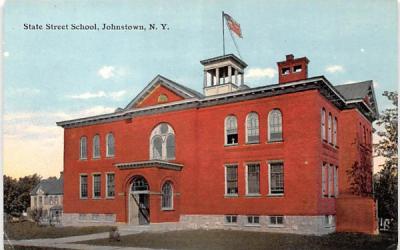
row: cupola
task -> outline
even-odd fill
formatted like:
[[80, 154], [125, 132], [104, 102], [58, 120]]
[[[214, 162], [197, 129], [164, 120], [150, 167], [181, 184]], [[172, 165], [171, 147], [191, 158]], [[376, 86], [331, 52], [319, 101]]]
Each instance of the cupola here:
[[204, 85], [203, 90], [205, 96], [209, 96], [228, 93], [233, 92], [238, 90], [244, 86], [244, 70], [247, 66], [247, 64], [236, 56], [232, 54], [216, 57], [200, 61], [203, 66], [204, 64]]

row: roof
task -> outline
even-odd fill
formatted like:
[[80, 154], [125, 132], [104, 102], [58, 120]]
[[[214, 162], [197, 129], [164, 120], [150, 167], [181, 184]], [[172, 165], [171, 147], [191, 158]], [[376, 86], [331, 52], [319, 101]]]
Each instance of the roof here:
[[32, 195], [36, 195], [37, 191], [40, 189], [47, 195], [62, 195], [63, 193], [63, 180], [62, 178], [60, 179], [47, 179], [40, 181], [40, 183], [32, 190], [30, 194]]
[[367, 97], [369, 104], [376, 114], [378, 114], [378, 110], [376, 104], [376, 99], [373, 86], [373, 81], [371, 80], [367, 80], [369, 81], [365, 81], [347, 84], [337, 85], [335, 87], [343, 96], [346, 100], [346, 101], [363, 100]]
[[186, 99], [193, 98], [199, 99], [204, 97], [202, 94], [190, 88], [186, 87], [167, 78], [163, 76], [159, 75], [157, 75], [132, 101], [124, 108], [126, 109], [130, 109], [132, 108], [144, 98], [159, 84], [163, 85], [172, 90], [178, 94]]
[[215, 62], [220, 61], [227, 59], [232, 59], [238, 63], [244, 68], [246, 68], [248, 65], [242, 60], [233, 54], [228, 54], [226, 55], [220, 56], [212, 58], [206, 59], [199, 62], [203, 65], [204, 65]]

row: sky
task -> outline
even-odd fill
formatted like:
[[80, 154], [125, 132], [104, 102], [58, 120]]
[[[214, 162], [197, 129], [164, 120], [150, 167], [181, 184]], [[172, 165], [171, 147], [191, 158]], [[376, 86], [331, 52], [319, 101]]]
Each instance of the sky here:
[[[158, 73], [202, 93], [203, 71], [200, 60], [222, 55], [222, 10], [232, 16], [241, 26], [243, 39], [236, 38], [242, 59], [249, 65], [245, 73], [245, 83], [251, 87], [277, 83], [276, 62], [284, 60], [286, 54], [293, 54], [297, 57], [307, 56], [309, 60], [309, 77], [323, 75], [335, 85], [373, 79], [380, 111], [391, 105], [381, 96], [384, 90], [397, 90], [397, 30], [396, 1], [355, 0], [351, 1], [291, 1], [287, 0], [271, 1], [254, 0], [246, 1], [229, 0], [213, 1], [106, 1], [98, 0], [63, 1], [51, 0], [25, 1], [15, 0], [6, 2], [4, 10], [3, 69], [3, 173], [15, 177], [37, 173], [44, 177], [58, 176], [63, 167], [63, 129], [55, 125], [57, 121], [112, 112], [119, 107], [125, 107]], [[117, 31], [101, 30], [103, 23], [121, 25], [144, 25], [147, 31]], [[41, 24], [69, 25], [69, 30], [26, 30], [23, 26]], [[237, 53], [227, 29], [225, 33], [226, 53]], [[96, 23], [100, 30], [71, 30], [73, 24], [92, 25]], [[148, 30], [149, 24], [156, 24], [159, 28], [155, 31]], [[162, 30], [160, 24], [167, 24], [168, 30]]]

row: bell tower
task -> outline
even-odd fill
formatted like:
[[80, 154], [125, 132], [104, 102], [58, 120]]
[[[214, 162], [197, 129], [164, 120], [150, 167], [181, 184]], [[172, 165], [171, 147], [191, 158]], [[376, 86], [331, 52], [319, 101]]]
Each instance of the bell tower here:
[[228, 93], [233, 92], [238, 90], [244, 86], [244, 70], [247, 66], [247, 64], [236, 56], [232, 54], [221, 56], [203, 60], [200, 62], [204, 67], [204, 72], [203, 91], [205, 96], [209, 96]]

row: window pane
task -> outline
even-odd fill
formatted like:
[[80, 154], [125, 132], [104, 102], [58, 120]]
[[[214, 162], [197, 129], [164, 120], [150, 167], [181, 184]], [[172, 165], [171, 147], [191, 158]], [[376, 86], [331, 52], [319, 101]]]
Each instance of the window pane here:
[[153, 140], [153, 144], [152, 148], [153, 152], [152, 153], [153, 159], [161, 159], [162, 157], [162, 138], [158, 136], [156, 136]]
[[282, 140], [282, 116], [280, 111], [278, 110], [272, 110], [269, 114], [269, 140], [272, 141], [277, 141]]
[[172, 208], [172, 184], [169, 182], [168, 182], [164, 184], [162, 190], [162, 208]]
[[167, 150], [167, 158], [170, 159], [174, 159], [175, 157], [175, 136], [172, 134], [170, 134], [167, 138], [167, 146], [166, 144]]
[[259, 168], [259, 164], [249, 164], [250, 165], [247, 165], [248, 176], [247, 174], [248, 180], [248, 194], [258, 194], [259, 192], [259, 173], [260, 169]]
[[255, 143], [259, 142], [259, 125], [258, 116], [256, 113], [252, 113], [248, 115], [247, 120], [247, 142], [250, 143]]
[[80, 179], [81, 177], [80, 183], [81, 181], [81, 197], [84, 198], [88, 197], [87, 181], [87, 176], [81, 176]]
[[94, 135], [93, 142], [93, 158], [99, 158], [100, 156], [100, 138], [97, 134], [95, 137]]
[[93, 176], [93, 197], [97, 198], [101, 196], [101, 175], [96, 175], [98, 174], [94, 175]]
[[86, 159], [87, 157], [87, 139], [86, 137], [82, 137], [80, 140], [80, 158], [82, 159]]
[[115, 174], [107, 174], [107, 197], [114, 197], [115, 195]]
[[227, 186], [226, 194], [236, 194], [238, 193], [237, 174], [237, 166], [227, 166], [226, 169], [226, 188]]
[[271, 194], [283, 194], [284, 192], [284, 180], [283, 163], [271, 163], [270, 166], [270, 178], [271, 184], [270, 182], [271, 191], [270, 189]]
[[115, 143], [113, 133], [112, 135], [111, 133], [107, 135], [107, 156], [114, 156], [115, 150]]
[[227, 135], [226, 142], [228, 144], [237, 144], [238, 142], [237, 124], [237, 120], [236, 117], [232, 116], [230, 116], [226, 118], [226, 122], [225, 126], [226, 130], [226, 137]]

